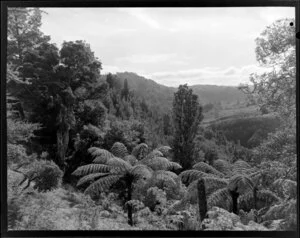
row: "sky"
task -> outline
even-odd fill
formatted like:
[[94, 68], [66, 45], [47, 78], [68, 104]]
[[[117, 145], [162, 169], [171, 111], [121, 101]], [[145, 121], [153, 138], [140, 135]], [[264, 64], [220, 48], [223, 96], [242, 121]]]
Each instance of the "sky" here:
[[41, 30], [47, 35], [51, 35], [51, 41], [61, 47], [63, 41], [83, 40], [90, 44], [92, 50], [102, 63], [102, 74], [121, 72], [133, 72], [167, 86], [177, 86], [185, 83], [189, 85], [202, 84], [235, 86], [248, 82], [250, 74], [264, 71], [257, 63], [255, 53], [255, 40], [266, 27], [281, 18], [294, 18], [295, 14], [294, 7], [245, 7], [243, 8], [42, 8], [48, 13], [43, 16]]

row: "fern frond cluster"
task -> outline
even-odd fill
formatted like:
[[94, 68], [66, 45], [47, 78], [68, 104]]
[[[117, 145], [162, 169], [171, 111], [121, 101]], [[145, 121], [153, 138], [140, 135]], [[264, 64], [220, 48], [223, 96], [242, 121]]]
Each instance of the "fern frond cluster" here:
[[169, 161], [169, 160], [164, 157], [154, 157], [150, 158], [146, 157], [146, 158], [140, 161], [140, 163], [147, 165], [149, 167], [154, 170], [169, 170], [180, 169], [181, 167], [178, 163]]
[[277, 193], [282, 197], [291, 198], [296, 198], [297, 196], [297, 182], [289, 179], [278, 179], [273, 182], [272, 186]]
[[255, 172], [251, 166], [252, 165], [250, 165], [245, 161], [241, 160], [237, 160], [232, 166], [231, 169], [232, 173], [231, 173], [232, 175], [241, 174], [248, 174], [252, 172]]
[[[268, 207], [275, 203], [276, 203], [281, 200], [280, 199], [276, 194], [269, 190], [258, 190], [256, 196], [256, 209], [259, 210], [265, 207]], [[245, 211], [249, 211], [253, 208], [255, 207], [254, 204], [254, 199], [253, 192], [248, 192], [239, 197], [238, 202], [239, 204], [239, 208]]]
[[219, 177], [223, 177], [224, 175], [224, 174], [215, 169], [215, 168], [204, 162], [200, 162], [196, 164], [193, 167], [193, 169], [201, 171], [206, 173], [215, 175]]
[[228, 211], [231, 211], [232, 209], [232, 199], [230, 195], [229, 191], [227, 188], [223, 188], [216, 191], [209, 196], [207, 201], [209, 209], [215, 206], [218, 207], [225, 209]]
[[123, 160], [127, 162], [133, 166], [137, 164], [138, 160], [134, 157], [136, 156], [130, 155], [126, 155], [128, 156], [123, 157]]
[[236, 192], [240, 194], [243, 194], [249, 191], [252, 191], [253, 187], [254, 187], [253, 184], [252, 180], [247, 176], [239, 174], [238, 174], [229, 179], [230, 180], [228, 186], [228, 190]]
[[171, 147], [167, 146], [162, 146], [157, 149], [157, 150], [161, 152], [163, 155], [163, 157], [168, 157], [170, 154], [172, 150]]
[[132, 153], [132, 155], [136, 157], [139, 160], [143, 159], [147, 154], [148, 152], [148, 145], [144, 143], [140, 143], [142, 144], [139, 144], [133, 148]]
[[192, 183], [194, 181], [199, 179], [203, 177], [215, 177], [214, 175], [210, 174], [208, 174], [204, 172], [197, 170], [193, 169], [191, 170], [187, 170], [182, 172], [179, 176], [181, 179], [183, 183], [188, 185]]
[[160, 152], [160, 151], [156, 149], [152, 151], [146, 156], [146, 158], [144, 159], [148, 160], [153, 159], [155, 157], [164, 157], [162, 152]]
[[224, 174], [228, 174], [230, 171], [230, 166], [229, 162], [225, 161], [227, 160], [220, 159], [218, 159], [214, 161], [213, 166], [215, 169]]
[[120, 158], [123, 158], [129, 154], [126, 147], [123, 143], [117, 142], [115, 142], [110, 150], [113, 155]]

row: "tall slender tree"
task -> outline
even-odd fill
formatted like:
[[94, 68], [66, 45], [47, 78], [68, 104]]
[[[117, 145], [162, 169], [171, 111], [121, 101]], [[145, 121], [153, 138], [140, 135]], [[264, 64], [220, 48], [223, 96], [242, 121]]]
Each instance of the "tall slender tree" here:
[[175, 133], [173, 143], [174, 157], [175, 161], [177, 161], [182, 165], [183, 169], [189, 169], [193, 164], [193, 160], [192, 156], [194, 147], [194, 139], [196, 135], [198, 126], [203, 118], [202, 112], [202, 108], [199, 103], [197, 95], [193, 94], [193, 90], [188, 88], [187, 84], [183, 85], [180, 85], [177, 92], [174, 94], [173, 107], [173, 116]]

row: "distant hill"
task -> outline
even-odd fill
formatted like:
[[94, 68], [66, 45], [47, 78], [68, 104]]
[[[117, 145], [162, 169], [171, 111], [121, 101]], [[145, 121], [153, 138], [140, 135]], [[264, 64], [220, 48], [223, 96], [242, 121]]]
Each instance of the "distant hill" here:
[[235, 103], [238, 101], [244, 101], [245, 99], [245, 95], [241, 91], [236, 88], [238, 87], [228, 86], [207, 85], [194, 85], [190, 87], [194, 90], [193, 91], [199, 98], [202, 103], [207, 103], [222, 102], [230, 104], [231, 103]]
[[[166, 112], [171, 109], [172, 105], [173, 98], [174, 92], [176, 92], [178, 88], [165, 86], [157, 83], [151, 79], [147, 79], [134, 73], [130, 72], [124, 72], [122, 73], [118, 73], [116, 74], [122, 82], [127, 79], [130, 90], [133, 90], [139, 96], [145, 99], [150, 105], [161, 108], [162, 110]], [[209, 103], [216, 103], [220, 102], [228, 104], [232, 104], [238, 101], [245, 101], [245, 95], [239, 90], [235, 87], [231, 86], [203, 85], [194, 85], [189, 87], [193, 89], [193, 91], [199, 98], [200, 103], [203, 105]]]
[[118, 78], [122, 81], [126, 80], [127, 78], [129, 88], [135, 92], [135, 94], [142, 98], [144, 98], [147, 103], [153, 107], [157, 107], [163, 111], [168, 112], [172, 107], [173, 95], [176, 90], [175, 88], [168, 87], [157, 83], [151, 79], [147, 79], [134, 73], [125, 72], [123, 73], [118, 73], [116, 74]]

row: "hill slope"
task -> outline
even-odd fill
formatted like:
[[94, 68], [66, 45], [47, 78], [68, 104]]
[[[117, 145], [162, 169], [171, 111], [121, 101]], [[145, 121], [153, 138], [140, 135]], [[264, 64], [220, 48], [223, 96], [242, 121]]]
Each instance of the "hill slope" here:
[[[139, 96], [145, 99], [150, 105], [161, 108], [165, 112], [169, 111], [172, 107], [173, 96], [177, 89], [178, 88], [165, 86], [157, 83], [151, 79], [147, 79], [134, 73], [128, 72], [124, 72], [122, 73], [118, 73], [116, 74], [122, 82], [127, 79], [130, 90], [133, 90]], [[245, 101], [245, 95], [235, 87], [231, 86], [204, 85], [203, 85], [194, 85], [190, 86], [195, 94], [198, 95], [201, 104], [214, 103], [220, 102], [228, 104], [232, 104], [238, 101]]]

